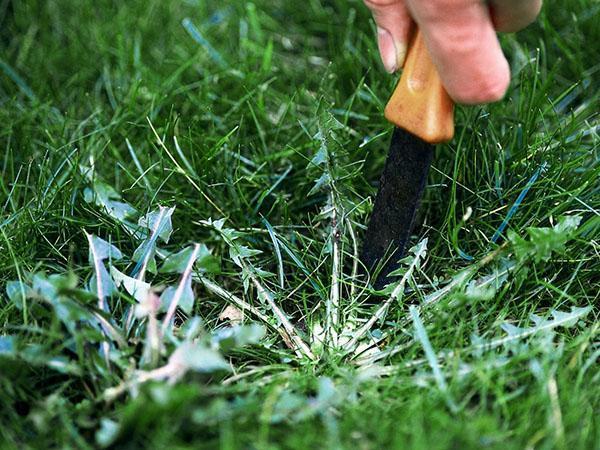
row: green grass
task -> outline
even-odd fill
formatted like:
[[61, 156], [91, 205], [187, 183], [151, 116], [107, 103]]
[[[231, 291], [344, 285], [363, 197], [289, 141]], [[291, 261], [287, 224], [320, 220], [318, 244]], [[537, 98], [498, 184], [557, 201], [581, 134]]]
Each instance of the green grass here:
[[[391, 133], [381, 113], [395, 80], [383, 72], [376, 51], [373, 26], [361, 1], [341, 0], [213, 2], [175, 0], [97, 1], [0, 0], [0, 448], [91, 448], [98, 446], [169, 448], [599, 448], [600, 375], [598, 357], [600, 185], [599, 180], [600, 5], [592, 0], [548, 2], [539, 21], [523, 32], [501, 38], [514, 71], [507, 99], [491, 106], [458, 108], [456, 139], [437, 150], [413, 244], [426, 240], [405, 263], [405, 284], [398, 286], [386, 316], [361, 337], [378, 362], [367, 365], [340, 332], [352, 335], [390, 295], [370, 292], [355, 275], [355, 261]], [[134, 252], [140, 245], [162, 271], [141, 270], [157, 291], [177, 285], [192, 250], [161, 264], [165, 257], [200, 242], [191, 293], [185, 290], [173, 323], [166, 321], [164, 339], [152, 342], [151, 331], [161, 327], [165, 312], [131, 320], [129, 306], [137, 302], [122, 286], [106, 299], [111, 313], [99, 311], [94, 270], [88, 259], [88, 239], [112, 254], [111, 264], [127, 275], [135, 269]], [[135, 226], [139, 218], [162, 207], [175, 207], [169, 241], [149, 239], [150, 231]], [[233, 296], [245, 304], [245, 326], [232, 338], [223, 335], [229, 319], [218, 319]], [[100, 205], [108, 185], [136, 212], [125, 220]], [[275, 312], [282, 311], [307, 351], [296, 353]], [[505, 231], [494, 244], [491, 240], [522, 192]], [[103, 320], [114, 328], [107, 364]], [[115, 249], [90, 236], [95, 235], [116, 246], [124, 257], [117, 262]], [[227, 218], [221, 232], [205, 221]], [[182, 304], [194, 297], [192, 309]], [[162, 236], [170, 233], [165, 219]]]

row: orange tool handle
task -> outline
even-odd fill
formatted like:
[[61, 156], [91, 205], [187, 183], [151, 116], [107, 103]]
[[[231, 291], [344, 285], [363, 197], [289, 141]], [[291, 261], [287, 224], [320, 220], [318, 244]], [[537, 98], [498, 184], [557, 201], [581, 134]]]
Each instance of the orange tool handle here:
[[406, 130], [427, 142], [433, 144], [450, 141], [454, 134], [454, 103], [443, 86], [441, 80], [428, 52], [421, 31], [417, 30], [410, 45], [400, 80], [385, 109], [385, 117], [395, 125]]

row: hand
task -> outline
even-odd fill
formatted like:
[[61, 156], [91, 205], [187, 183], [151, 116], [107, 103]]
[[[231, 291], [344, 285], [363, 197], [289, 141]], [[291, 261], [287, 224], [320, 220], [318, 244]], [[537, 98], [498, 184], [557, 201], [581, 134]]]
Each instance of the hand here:
[[457, 103], [476, 104], [497, 101], [504, 96], [510, 81], [510, 71], [508, 63], [502, 52], [495, 31], [512, 32], [519, 30], [534, 21], [540, 11], [542, 0], [491, 0], [487, 2], [480, 0], [364, 0], [373, 14], [377, 26], [379, 51], [385, 68], [390, 74], [402, 67], [406, 54], [407, 44], [414, 22], [418, 24], [446, 90]]

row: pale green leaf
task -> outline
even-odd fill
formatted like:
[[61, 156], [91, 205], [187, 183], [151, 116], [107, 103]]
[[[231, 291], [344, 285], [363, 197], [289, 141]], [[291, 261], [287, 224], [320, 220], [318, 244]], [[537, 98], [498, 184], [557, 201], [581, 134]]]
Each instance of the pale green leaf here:
[[95, 260], [102, 261], [107, 259], [115, 261], [122, 259], [122, 254], [118, 248], [98, 236], [92, 235], [86, 233], [90, 249], [89, 254], [89, 261], [90, 265], [93, 265]]
[[6, 286], [6, 292], [8, 297], [15, 305], [21, 311], [25, 302], [27, 298], [33, 294], [33, 290], [26, 284], [22, 282], [18, 281], [9, 281]]
[[186, 369], [193, 370], [199, 372], [208, 373], [216, 371], [230, 371], [230, 365], [217, 350], [211, 348], [200, 342], [192, 342], [186, 341], [178, 347], [171, 357], [169, 363], [172, 364], [182, 366]]
[[115, 283], [118, 287], [123, 286], [128, 293], [132, 296], [139, 302], [143, 302], [147, 297], [151, 287], [149, 283], [130, 277], [124, 274], [117, 269], [113, 266], [110, 267], [110, 272], [112, 276]]
[[[194, 251], [194, 246], [189, 246], [179, 252], [169, 255], [165, 260], [160, 269], [160, 273], [183, 273], [188, 265], [189, 264], [189, 260]], [[199, 244], [195, 259], [195, 267], [204, 272], [214, 273], [219, 271], [219, 267], [218, 259], [211, 254], [205, 244]]]
[[219, 329], [213, 333], [212, 341], [223, 351], [227, 351], [234, 348], [258, 343], [265, 335], [266, 331], [265, 327], [257, 324], [251, 324], [247, 325], [241, 325]]
[[180, 284], [182, 288], [171, 286], [166, 289], [163, 292], [160, 298], [161, 306], [161, 310], [166, 311], [172, 303], [175, 301], [178, 307], [188, 314], [192, 311], [195, 299], [191, 283], [191, 276], [189, 276], [182, 280]]
[[100, 421], [100, 427], [95, 434], [95, 438], [97, 443], [100, 447], [104, 448], [108, 447], [114, 443], [118, 437], [121, 429], [120, 425], [116, 422], [110, 419], [106, 418], [102, 418]]
[[164, 243], [168, 243], [171, 234], [173, 230], [171, 220], [175, 207], [168, 208], [160, 206], [159, 209], [151, 212], [142, 217], [138, 222], [139, 225], [150, 230], [152, 235], [160, 238]]

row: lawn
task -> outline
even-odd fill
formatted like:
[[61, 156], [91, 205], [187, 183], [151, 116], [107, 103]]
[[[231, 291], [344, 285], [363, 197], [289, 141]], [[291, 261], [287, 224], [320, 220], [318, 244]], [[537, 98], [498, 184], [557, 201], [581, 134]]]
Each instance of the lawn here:
[[300, 1], [100, 0], [0, 0], [0, 448], [395, 448], [600, 449], [600, 263], [600, 26], [600, 4], [593, 0], [549, 1], [536, 23], [520, 33], [501, 37], [514, 74], [506, 99], [489, 106], [457, 107], [455, 140], [437, 148], [409, 254], [403, 261], [399, 280], [382, 292], [369, 289], [357, 258], [392, 133], [382, 111], [397, 79], [385, 73], [377, 56], [374, 25], [360, 0]]

